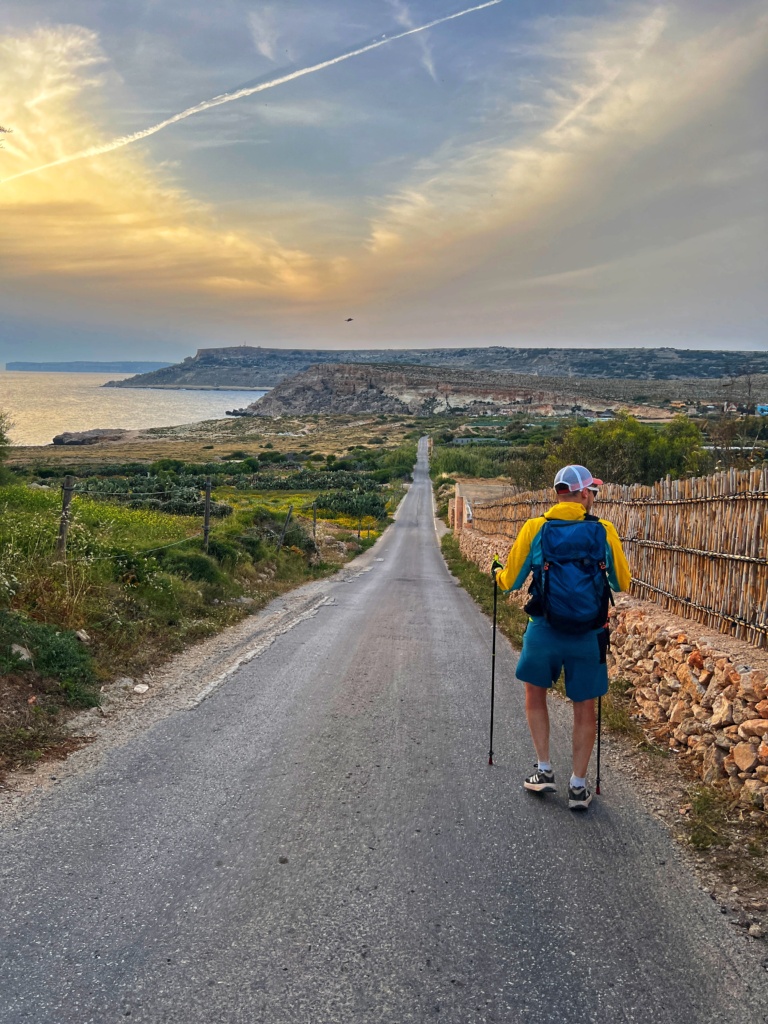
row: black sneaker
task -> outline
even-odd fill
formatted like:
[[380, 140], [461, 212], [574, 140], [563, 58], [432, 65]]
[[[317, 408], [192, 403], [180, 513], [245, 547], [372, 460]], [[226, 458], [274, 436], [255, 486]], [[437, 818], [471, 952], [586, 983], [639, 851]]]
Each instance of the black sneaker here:
[[578, 810], [586, 810], [592, 799], [592, 794], [588, 787], [584, 787], [576, 788], [569, 786], [568, 795], [568, 803], [569, 809]]
[[537, 767], [533, 774], [527, 777], [524, 782], [524, 787], [529, 790], [536, 792], [552, 792], [556, 791], [556, 787], [554, 783], [554, 773], [552, 770], [544, 771]]

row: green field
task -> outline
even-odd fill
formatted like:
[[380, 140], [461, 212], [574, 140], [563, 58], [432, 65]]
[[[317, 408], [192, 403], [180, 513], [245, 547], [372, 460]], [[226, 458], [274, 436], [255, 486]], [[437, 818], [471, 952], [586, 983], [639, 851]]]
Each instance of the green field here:
[[[0, 487], [0, 773], [70, 743], [61, 727], [73, 709], [99, 704], [101, 686], [120, 676], [138, 677], [190, 643], [202, 639], [264, 606], [275, 596], [306, 581], [327, 575], [376, 540], [403, 494], [403, 480], [415, 462], [415, 447], [366, 450], [339, 458], [331, 454], [299, 459], [269, 449], [261, 456], [199, 465], [164, 459], [149, 465], [40, 465], [17, 472], [16, 480]], [[65, 553], [56, 549], [62, 514], [62, 478], [78, 470], [69, 514]], [[207, 546], [204, 541], [204, 486], [211, 479], [213, 509]]]

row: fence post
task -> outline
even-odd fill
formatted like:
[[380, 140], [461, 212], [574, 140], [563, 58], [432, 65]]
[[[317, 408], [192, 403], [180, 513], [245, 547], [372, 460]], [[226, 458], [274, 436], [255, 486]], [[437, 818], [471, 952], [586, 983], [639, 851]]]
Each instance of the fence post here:
[[62, 506], [58, 535], [56, 543], [55, 552], [57, 558], [66, 558], [66, 544], [70, 518], [70, 514], [69, 509], [75, 487], [75, 477], [66, 474], [63, 485]]
[[293, 509], [293, 505], [290, 505], [288, 511], [282, 530], [278, 546], [278, 551], [281, 550], [288, 525], [292, 515]]
[[204, 546], [204, 550], [207, 555], [209, 544], [210, 522], [211, 488], [211, 479], [206, 477], [205, 486], [204, 528], [203, 532]]

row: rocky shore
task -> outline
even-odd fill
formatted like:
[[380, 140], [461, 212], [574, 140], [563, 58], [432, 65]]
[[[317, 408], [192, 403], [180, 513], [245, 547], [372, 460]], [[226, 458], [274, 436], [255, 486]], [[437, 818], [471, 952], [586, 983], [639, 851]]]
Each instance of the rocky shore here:
[[76, 432], [64, 432], [53, 437], [52, 444], [59, 446], [81, 446], [98, 444], [102, 442], [125, 441], [130, 434], [137, 432], [123, 429], [101, 428], [97, 428], [89, 430]]

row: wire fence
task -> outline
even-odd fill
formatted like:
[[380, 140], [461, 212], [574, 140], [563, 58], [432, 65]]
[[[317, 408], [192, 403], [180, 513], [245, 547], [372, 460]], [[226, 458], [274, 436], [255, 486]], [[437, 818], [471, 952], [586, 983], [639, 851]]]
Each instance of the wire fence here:
[[[677, 614], [695, 620], [763, 648], [768, 646], [768, 469], [732, 470], [701, 478], [660, 481], [651, 486], [603, 485], [594, 512], [614, 523], [621, 538], [632, 570], [632, 594], [658, 603]], [[543, 514], [554, 503], [551, 489], [529, 492], [517, 491], [496, 500], [473, 503], [473, 530], [481, 534], [514, 538], [527, 518]]]

